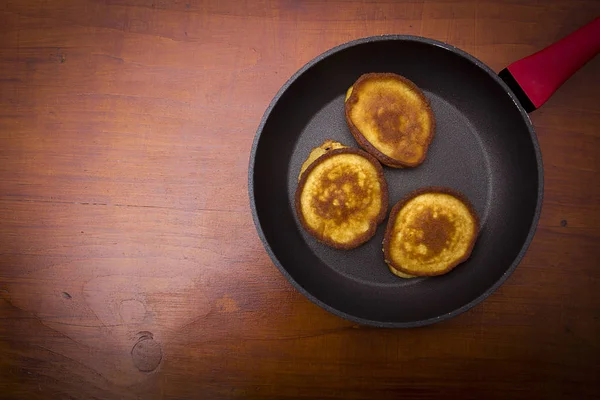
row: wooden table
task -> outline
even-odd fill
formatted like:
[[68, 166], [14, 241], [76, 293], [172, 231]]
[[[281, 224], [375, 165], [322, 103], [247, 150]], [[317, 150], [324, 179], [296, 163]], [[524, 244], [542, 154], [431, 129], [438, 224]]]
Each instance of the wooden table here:
[[496, 71], [562, 37], [600, 14], [600, 3], [594, 0], [389, 2], [325, 1], [202, 2], [193, 0], [3, 0], [0, 13], [0, 397], [12, 399], [350, 398], [355, 399], [435, 398], [456, 396], [479, 399], [600, 397], [600, 178], [600, 58], [591, 61], [532, 116], [543, 152], [546, 181], [542, 218], [530, 251], [512, 277], [484, 303], [455, 319], [423, 329], [391, 330], [362, 327], [332, 315], [309, 302], [288, 283], [270, 261], [254, 229], [247, 192], [247, 168], [251, 143], [263, 112], [278, 89], [302, 65], [329, 48], [357, 37], [387, 33], [422, 35], [451, 43], [475, 55]]

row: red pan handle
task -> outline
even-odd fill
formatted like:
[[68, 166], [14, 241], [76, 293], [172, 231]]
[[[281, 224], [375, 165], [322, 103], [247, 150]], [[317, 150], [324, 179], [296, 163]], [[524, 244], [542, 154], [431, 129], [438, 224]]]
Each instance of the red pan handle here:
[[555, 43], [534, 54], [513, 63], [498, 74], [513, 91], [525, 109], [530, 112], [538, 108], [547, 101], [552, 94], [572, 75], [600, 52], [600, 16], [591, 22]]

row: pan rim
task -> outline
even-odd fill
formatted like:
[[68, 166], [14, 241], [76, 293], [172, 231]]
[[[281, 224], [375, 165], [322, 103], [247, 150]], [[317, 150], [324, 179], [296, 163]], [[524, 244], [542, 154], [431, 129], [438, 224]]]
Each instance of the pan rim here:
[[[517, 99], [515, 95], [502, 79], [487, 65], [472, 55], [452, 45], [422, 36], [389, 34], [359, 38], [336, 46], [320, 54], [305, 64], [286, 81], [273, 98], [264, 113], [256, 132], [251, 149], [248, 171], [248, 191], [253, 221], [262, 244], [273, 263], [292, 286], [313, 303], [335, 315], [350, 321], [365, 325], [386, 328], [413, 328], [426, 326], [453, 318], [469, 310], [486, 299], [500, 287], [510, 276], [523, 259], [534, 237], [539, 221], [542, 209], [544, 189], [544, 175], [541, 151], [533, 125], [527, 113]], [[484, 71], [502, 87], [509, 96], [519, 111], [527, 127], [534, 150], [538, 172], [537, 202], [529, 230], [521, 249], [510, 265], [498, 280], [480, 295], [462, 306], [448, 313], [434, 317], [406, 322], [395, 322], [372, 320], [352, 315], [331, 306], [322, 301], [313, 295], [296, 282], [276, 256], [266, 238], [259, 219], [256, 207], [254, 191], [254, 167], [256, 159], [256, 154], [263, 130], [275, 106], [282, 96], [299, 77], [321, 61], [336, 53], [349, 48], [367, 43], [382, 41], [410, 41], [423, 43], [439, 47], [445, 50], [450, 51], [466, 59]]]

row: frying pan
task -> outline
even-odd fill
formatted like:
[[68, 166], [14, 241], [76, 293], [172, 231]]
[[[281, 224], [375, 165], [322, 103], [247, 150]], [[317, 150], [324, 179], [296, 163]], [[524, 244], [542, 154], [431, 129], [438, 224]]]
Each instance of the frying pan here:
[[[254, 222], [266, 250], [283, 275], [307, 298], [334, 314], [359, 323], [384, 327], [413, 327], [427, 325], [458, 315], [485, 299], [507, 279], [524, 255], [533, 237], [541, 210], [543, 193], [543, 164], [537, 139], [527, 112], [539, 107], [565, 79], [600, 51], [600, 18], [540, 52], [512, 64], [498, 75], [476, 58], [450, 45], [422, 37], [393, 35], [363, 38], [338, 46], [313, 59], [287, 81], [266, 110], [255, 137], [249, 162], [249, 194]], [[336, 250], [317, 241], [302, 228], [294, 212], [294, 194], [301, 165], [312, 149], [328, 138], [358, 148], [344, 120], [344, 94], [360, 75], [369, 72], [393, 72], [409, 78], [425, 92], [436, 118], [437, 128], [425, 162], [417, 168], [398, 169], [384, 168], [389, 188], [390, 207], [409, 192], [424, 186], [447, 186], [466, 194], [481, 218], [481, 232], [470, 259], [446, 275], [430, 278], [400, 279], [390, 273], [383, 260], [382, 241], [387, 219], [369, 242], [353, 250]]]

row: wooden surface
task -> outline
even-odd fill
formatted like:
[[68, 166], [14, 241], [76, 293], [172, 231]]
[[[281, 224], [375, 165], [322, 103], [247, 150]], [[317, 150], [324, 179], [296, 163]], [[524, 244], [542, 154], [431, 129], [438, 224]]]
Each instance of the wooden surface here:
[[600, 394], [600, 178], [600, 57], [588, 64], [532, 116], [543, 152], [546, 181], [544, 205], [539, 228], [525, 259], [507, 283], [480, 306], [448, 322], [417, 330], [387, 330], [362, 327], [324, 312], [295, 291], [272, 264], [254, 230], [247, 193], [247, 166], [252, 140], [264, 110], [281, 85], [302, 65], [330, 47], [363, 36], [387, 33], [415, 34], [446, 41], [475, 55], [496, 70], [547, 45], [600, 14], [598, 1], [470, 1], [400, 2], [330, 1], [200, 2], [193, 0], [3, 0], [0, 7], [0, 393], [1, 399], [366, 398], [385, 399], [451, 397], [486, 399], [541, 398], [598, 398]]

